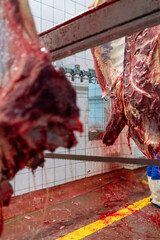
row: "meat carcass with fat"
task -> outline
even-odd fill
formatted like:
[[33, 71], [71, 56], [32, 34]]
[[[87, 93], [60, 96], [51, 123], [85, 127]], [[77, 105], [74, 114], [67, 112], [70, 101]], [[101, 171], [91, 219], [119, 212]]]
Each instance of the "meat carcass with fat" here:
[[[122, 38], [94, 48], [92, 50], [97, 77], [102, 90], [102, 96], [110, 95], [112, 103], [112, 116], [106, 128], [106, 131], [103, 138], [103, 141], [107, 146], [112, 145], [125, 125], [127, 124], [129, 128], [129, 136], [133, 139], [140, 150], [149, 158], [153, 158], [160, 150], [160, 69], [160, 26], [154, 26], [156, 27], [149, 28], [125, 38]], [[97, 2], [100, 4], [105, 1], [101, 0]]]
[[140, 150], [149, 158], [154, 158], [155, 154], [156, 156], [160, 150], [160, 25], [150, 28], [146, 29], [143, 31], [126, 38], [124, 68], [123, 80], [124, 88], [123, 100], [124, 106], [125, 114], [129, 128], [129, 134], [133, 139], [137, 145]]
[[[103, 143], [108, 146], [113, 145], [118, 136], [125, 126], [127, 122], [124, 112], [124, 108], [122, 100], [123, 76], [123, 64], [124, 56], [125, 38], [121, 38], [114, 41], [109, 42], [105, 44], [92, 48], [91, 51], [93, 56], [96, 73], [98, 81], [102, 91], [102, 97], [110, 96], [111, 100], [111, 111], [112, 115], [106, 127], [105, 133], [103, 137]], [[110, 2], [110, 0], [96, 0], [92, 5], [92, 7], [105, 2]]]
[[82, 125], [79, 120], [79, 110], [76, 104], [76, 95], [75, 91], [62, 70], [57, 70], [53, 67], [49, 53], [40, 41], [37, 35], [27, 0], [1, 0], [0, 3], [0, 74], [1, 81], [0, 98], [0, 206], [7, 205], [12, 193], [12, 189], [8, 181], [14, 177], [17, 171], [27, 166], [34, 170], [38, 166], [42, 166], [44, 162], [43, 150], [48, 150], [53, 151], [60, 146], [70, 148], [77, 143], [74, 133], [74, 131], [82, 131]]
[[[102, 92], [102, 97], [109, 96], [111, 97], [111, 110], [112, 114], [110, 119], [107, 125], [105, 133], [103, 137], [103, 142], [108, 146], [113, 144], [117, 138], [117, 136], [122, 130], [126, 124], [127, 121], [124, 113], [124, 109], [122, 99], [123, 76], [123, 70], [124, 48], [124, 38], [115, 41], [104, 44], [96, 47], [91, 50], [94, 58], [94, 62], [96, 73]], [[117, 51], [119, 55], [117, 58]]]

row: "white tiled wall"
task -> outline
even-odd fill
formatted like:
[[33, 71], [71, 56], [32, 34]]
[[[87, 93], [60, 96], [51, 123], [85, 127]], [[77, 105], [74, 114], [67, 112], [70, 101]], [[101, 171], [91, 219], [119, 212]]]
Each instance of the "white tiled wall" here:
[[83, 12], [92, 4], [93, 0], [79, 0], [81, 1], [75, 0], [29, 0], [30, 5], [32, 13], [34, 17], [37, 28], [37, 29], [39, 33], [48, 29], [65, 20], [69, 19], [74, 16], [82, 12]]
[[[32, 172], [26, 168], [18, 173], [13, 181], [11, 181], [16, 195], [19, 195], [28, 192], [65, 183], [70, 181], [113, 170], [114, 169], [123, 167], [119, 164], [95, 163], [71, 160], [47, 159], [45, 165], [45, 169], [38, 168], [33, 176]], [[68, 150], [58, 148], [57, 153], [85, 155], [97, 155], [108, 156], [113, 155], [126, 156], [130, 156], [130, 152], [126, 138], [126, 133], [127, 129], [125, 129], [116, 142], [115, 145], [107, 148], [103, 145], [101, 141], [88, 141], [88, 111], [89, 113], [88, 104], [88, 79], [81, 83], [78, 78], [72, 83], [77, 92], [77, 103], [81, 110], [80, 117], [84, 127], [84, 131], [81, 136], [77, 134], [79, 144], [68, 152]], [[71, 17], [87, 9], [92, 4], [93, 0], [29, 0], [30, 5], [34, 18], [38, 33], [42, 32]], [[88, 70], [88, 68], [94, 68], [92, 56], [89, 50], [85, 51], [56, 62], [57, 66], [62, 65], [69, 67], [74, 67], [75, 64], [79, 64], [82, 71], [83, 70]], [[136, 157], [142, 154], [133, 145], [135, 155]], [[79, 90], [80, 86], [85, 88], [83, 90]]]

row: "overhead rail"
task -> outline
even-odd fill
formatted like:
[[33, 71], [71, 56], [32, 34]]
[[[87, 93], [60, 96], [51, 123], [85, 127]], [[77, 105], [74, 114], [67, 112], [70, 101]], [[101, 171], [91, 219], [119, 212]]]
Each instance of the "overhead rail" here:
[[72, 18], [44, 32], [39, 35], [41, 39], [49, 50], [51, 54], [53, 61], [64, 58], [68, 56], [85, 50], [124, 36], [133, 34], [134, 33], [145, 29], [145, 28], [160, 24], [160, 0], [109, 0], [108, 2], [84, 12], [83, 13]]

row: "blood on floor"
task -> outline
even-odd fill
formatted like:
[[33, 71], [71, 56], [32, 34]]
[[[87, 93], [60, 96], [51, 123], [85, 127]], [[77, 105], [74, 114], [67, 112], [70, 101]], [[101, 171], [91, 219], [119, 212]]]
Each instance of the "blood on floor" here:
[[[115, 174], [114, 177], [104, 181], [103, 185], [89, 191], [89, 189], [78, 196], [74, 197], [73, 188], [70, 188], [71, 197], [65, 200], [50, 204], [44, 209], [40, 209], [33, 212], [5, 221], [4, 232], [1, 240], [26, 240], [30, 239], [39, 240], [43, 239], [46, 240], [55, 240], [86, 226], [100, 220], [100, 221], [108, 217], [116, 216], [117, 212], [137, 202], [150, 196], [149, 187], [145, 184], [131, 181], [131, 183], [127, 177], [127, 181], [122, 180], [119, 176], [115, 177]], [[148, 204], [142, 208], [123, 218], [85, 237], [85, 240], [96, 240], [94, 239], [103, 240], [113, 240], [117, 239], [122, 240], [130, 239], [141, 240], [149, 240], [160, 239], [160, 210]]]

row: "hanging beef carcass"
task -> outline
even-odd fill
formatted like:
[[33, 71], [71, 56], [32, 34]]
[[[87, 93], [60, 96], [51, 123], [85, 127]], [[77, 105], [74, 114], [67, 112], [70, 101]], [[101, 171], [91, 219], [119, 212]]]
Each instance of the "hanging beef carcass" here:
[[[0, 7], [0, 76], [1, 80], [0, 101], [0, 207], [8, 204], [12, 193], [12, 188], [8, 181], [12, 179], [18, 170], [28, 166], [33, 170], [43, 165], [44, 159], [43, 150], [49, 150], [53, 151], [59, 146], [70, 148], [77, 143], [76, 139], [74, 135], [74, 131], [82, 131], [82, 126], [79, 120], [79, 110], [76, 104], [76, 93], [72, 86], [66, 78], [62, 70], [55, 70], [51, 62], [50, 56], [43, 44], [39, 41], [31, 14], [29, 8], [27, 0], [0, 0]], [[0, 232], [2, 229], [2, 221], [0, 227]]]
[[[129, 128], [129, 136], [133, 139], [140, 150], [149, 158], [153, 158], [160, 150], [160, 26], [156, 26], [154, 27], [145, 29], [145, 30], [128, 37], [119, 39], [94, 48], [92, 50], [98, 80], [101, 87], [103, 96], [109, 95], [111, 97], [112, 105], [112, 115], [110, 120], [106, 127], [106, 131], [103, 138], [103, 142], [108, 146], [113, 144], [124, 127], [127, 124]], [[95, 4], [104, 2], [103, 0], [101, 1], [96, 1]]]
[[126, 116], [129, 128], [129, 134], [135, 142], [140, 150], [149, 158], [154, 158], [155, 154], [156, 156], [160, 150], [160, 25], [158, 26], [146, 29], [143, 31], [126, 38], [125, 52], [123, 81], [124, 89], [123, 99], [125, 115]]
[[[97, 78], [102, 91], [102, 97], [109, 96], [111, 97], [111, 110], [112, 114], [110, 119], [107, 125], [105, 133], [103, 137], [103, 142], [108, 146], [114, 144], [115, 141], [120, 133], [123, 129], [127, 122], [124, 112], [124, 108], [122, 99], [123, 89], [123, 65], [124, 55], [125, 39], [124, 37], [93, 48], [91, 50], [94, 60], [94, 62]], [[105, 2], [110, 0], [96, 0], [92, 5], [92, 7]]]

